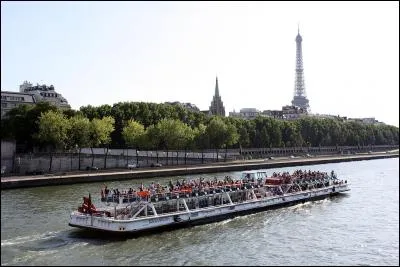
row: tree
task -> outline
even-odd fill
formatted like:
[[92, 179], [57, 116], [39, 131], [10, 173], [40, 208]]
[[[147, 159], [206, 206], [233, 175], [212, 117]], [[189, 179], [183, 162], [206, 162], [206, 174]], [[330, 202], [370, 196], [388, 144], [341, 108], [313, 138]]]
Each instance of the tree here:
[[245, 148], [249, 146], [250, 142], [250, 138], [247, 129], [245, 127], [241, 127], [239, 131], [239, 141], [238, 141], [241, 148]]
[[209, 124], [207, 128], [207, 135], [209, 136], [210, 144], [213, 147], [217, 149], [221, 148], [225, 143], [225, 138], [226, 138], [225, 134], [227, 130], [227, 127], [223, 120], [219, 117], [218, 116], [214, 116], [209, 123]]
[[239, 138], [236, 127], [230, 123], [226, 124], [220, 116], [214, 116], [211, 120], [208, 126], [206, 131], [210, 141], [211, 146], [217, 149], [217, 162], [219, 156], [218, 149], [223, 147], [224, 144], [227, 149], [228, 145], [236, 144]]
[[70, 149], [78, 148], [78, 169], [80, 170], [81, 169], [80, 160], [81, 148], [88, 146], [91, 144], [90, 139], [91, 127], [91, 123], [88, 118], [85, 117], [81, 115], [77, 115], [75, 116], [70, 118], [68, 122], [70, 126], [68, 130], [68, 140], [67, 144]]
[[264, 125], [261, 130], [260, 133], [260, 139], [261, 147], [264, 148], [269, 146], [270, 142], [270, 140], [268, 132], [266, 126]]
[[173, 119], [163, 119], [154, 127], [157, 129], [155, 138], [157, 139], [157, 148], [176, 149], [181, 149], [186, 148], [191, 145], [194, 138], [194, 132], [191, 127], [181, 121]]
[[140, 123], [138, 122], [133, 120], [129, 120], [126, 126], [123, 128], [122, 135], [125, 142], [128, 146], [137, 147], [140, 143], [145, 133], [144, 126]]
[[138, 122], [137, 122], [133, 120], [129, 120], [127, 125], [124, 127], [122, 131], [122, 135], [126, 145], [129, 147], [129, 146], [137, 148], [136, 149], [136, 161], [137, 165], [139, 164], [138, 159], [138, 149], [139, 145], [143, 143], [144, 138], [145, 134], [144, 126]]
[[226, 126], [225, 141], [225, 145], [227, 146], [231, 146], [237, 143], [239, 139], [239, 134], [238, 134], [236, 126], [228, 122], [227, 121]]
[[59, 149], [63, 149], [66, 147], [68, 140], [67, 135], [70, 125], [64, 114], [58, 111], [54, 112], [55, 111], [49, 111], [45, 113], [42, 113], [38, 120], [39, 130], [35, 137], [42, 143], [50, 145], [54, 148]]
[[270, 137], [270, 141], [273, 147], [280, 147], [282, 144], [282, 136], [280, 123], [279, 121], [274, 119], [270, 119], [268, 124], [269, 126], [268, 133], [269, 131]]
[[202, 150], [207, 148], [209, 144], [209, 137], [207, 134], [207, 126], [201, 123], [199, 126], [194, 129], [194, 138], [195, 146], [198, 148], [202, 149]]
[[227, 152], [228, 146], [231, 146], [237, 143], [239, 139], [239, 135], [235, 126], [235, 125], [232, 124], [228, 122], [225, 124], [227, 125], [226, 129], [225, 138], [225, 162], [227, 157]]
[[[68, 141], [67, 136], [68, 130], [70, 126], [64, 114], [59, 111], [53, 112], [55, 111], [50, 111], [41, 114], [38, 121], [39, 129], [38, 133], [34, 135], [35, 139], [36, 139], [45, 144], [50, 145], [52, 149], [65, 149]], [[52, 156], [52, 152], [50, 158], [49, 172], [51, 172], [53, 155]]]
[[106, 147], [105, 149], [104, 147], [105, 155], [104, 168], [106, 168], [106, 160], [109, 148], [108, 145], [111, 141], [111, 139], [110, 135], [114, 130], [114, 125], [115, 121], [113, 117], [107, 116], [106, 116], [101, 119], [94, 118], [91, 122], [90, 133], [90, 145], [92, 153], [92, 165], [93, 167], [94, 158], [93, 147], [97, 147], [101, 145], [105, 145]]
[[4, 139], [4, 138], [15, 139], [17, 143], [21, 143], [26, 142], [32, 138], [32, 133], [27, 126], [28, 122], [27, 121], [27, 116], [29, 112], [33, 109], [33, 106], [27, 105], [20, 105], [12, 109], [7, 113], [7, 117], [1, 119], [1, 138]]
[[69, 149], [80, 148], [91, 145], [90, 144], [90, 139], [91, 124], [88, 118], [84, 117], [81, 115], [71, 117], [68, 121], [68, 123], [70, 126], [67, 131], [68, 135], [67, 142], [67, 146]]
[[205, 124], [200, 123], [199, 126], [194, 129], [194, 143], [195, 147], [201, 149], [202, 155], [202, 163], [204, 163], [204, 154], [203, 150], [207, 148], [209, 144], [209, 137], [207, 134], [207, 126], [203, 125]]
[[80, 107], [80, 111], [90, 120], [93, 120], [95, 118], [99, 118], [98, 109], [97, 107], [94, 107], [90, 105], [86, 106], [84, 106]]
[[41, 114], [51, 110], [54, 111], [58, 111], [57, 107], [47, 102], [42, 101], [33, 106], [29, 105], [20, 105], [14, 108], [7, 113], [7, 119], [2, 119], [2, 126], [1, 133], [2, 137], [7, 138], [15, 138], [17, 145], [23, 145], [25, 151], [32, 150], [34, 146], [38, 145], [38, 140], [36, 138], [38, 131], [39, 126], [37, 122]]

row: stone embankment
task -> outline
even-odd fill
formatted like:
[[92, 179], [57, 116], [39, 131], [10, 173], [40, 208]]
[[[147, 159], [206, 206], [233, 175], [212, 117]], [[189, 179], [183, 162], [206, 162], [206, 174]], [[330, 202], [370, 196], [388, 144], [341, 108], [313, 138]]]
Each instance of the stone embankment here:
[[349, 155], [321, 156], [309, 158], [299, 157], [300, 158], [286, 157], [277, 158], [266, 160], [251, 160], [224, 162], [201, 165], [172, 166], [155, 168], [137, 169], [133, 170], [121, 169], [114, 170], [67, 173], [56, 175], [26, 176], [1, 177], [1, 189], [10, 189], [28, 187], [73, 184], [77, 183], [98, 182], [117, 180], [122, 180], [140, 178], [146, 178], [198, 174], [248, 170], [276, 168], [294, 166], [299, 166], [320, 164], [378, 159], [399, 157], [398, 151], [392, 153], [380, 153]]

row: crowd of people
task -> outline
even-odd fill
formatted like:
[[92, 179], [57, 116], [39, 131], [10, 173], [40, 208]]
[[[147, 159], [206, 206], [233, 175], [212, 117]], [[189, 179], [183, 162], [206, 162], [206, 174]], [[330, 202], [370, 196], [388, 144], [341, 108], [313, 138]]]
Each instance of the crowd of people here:
[[101, 191], [101, 197], [103, 201], [118, 198], [121, 196], [131, 198], [129, 199], [142, 198], [149, 198], [161, 195], [165, 196], [167, 194], [180, 194], [194, 196], [198, 194], [221, 192], [223, 190], [253, 188], [271, 184], [269, 183], [269, 179], [279, 179], [280, 184], [290, 184], [299, 181], [306, 182], [316, 180], [327, 180], [327, 178], [334, 179], [333, 183], [340, 183], [340, 181], [336, 181], [336, 176], [332, 170], [330, 178], [326, 172], [315, 171], [295, 170], [292, 175], [287, 172], [278, 173], [274, 172], [271, 177], [266, 177], [263, 179], [252, 180], [247, 178], [234, 180], [229, 176], [225, 176], [223, 180], [218, 180], [216, 176], [212, 179], [206, 179], [202, 177], [195, 179], [178, 179], [174, 184], [171, 179], [167, 185], [163, 185], [153, 182], [146, 187], [142, 182], [139, 187], [135, 188], [124, 189], [120, 191], [117, 189], [108, 189], [105, 184]]

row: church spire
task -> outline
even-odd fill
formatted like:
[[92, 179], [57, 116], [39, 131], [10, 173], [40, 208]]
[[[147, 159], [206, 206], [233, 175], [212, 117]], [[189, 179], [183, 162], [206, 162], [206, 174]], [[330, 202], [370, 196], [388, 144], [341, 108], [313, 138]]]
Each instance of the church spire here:
[[215, 92], [215, 96], [218, 97], [219, 95], [218, 79], [218, 78], [216, 75], [216, 79]]
[[214, 115], [225, 116], [225, 109], [222, 102], [221, 97], [219, 94], [219, 88], [218, 81], [218, 77], [216, 77], [215, 92], [215, 94], [211, 103], [209, 110], [209, 114]]

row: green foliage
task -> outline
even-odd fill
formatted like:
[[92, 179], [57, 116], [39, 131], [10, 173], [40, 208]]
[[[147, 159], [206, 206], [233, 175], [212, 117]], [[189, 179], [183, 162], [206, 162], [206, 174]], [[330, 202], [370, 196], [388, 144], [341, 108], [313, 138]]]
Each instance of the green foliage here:
[[207, 134], [207, 126], [201, 123], [199, 126], [194, 129], [194, 146], [195, 148], [204, 149], [208, 148], [209, 142], [210, 142], [209, 137]]
[[8, 114], [8, 118], [1, 118], [1, 137], [2, 139], [6, 138], [13, 139], [20, 143], [31, 138], [30, 133], [26, 127], [27, 121], [28, 113], [32, 110], [33, 106], [29, 105], [21, 105], [11, 110], [6, 114]]
[[246, 127], [241, 127], [243, 128], [239, 128], [239, 139], [238, 141], [240, 145], [240, 147], [249, 147], [250, 143], [250, 137]]
[[[201, 112], [191, 111], [179, 105], [138, 102], [121, 102], [113, 105], [89, 106], [81, 107], [79, 111], [69, 110], [62, 111], [71, 126], [67, 131], [68, 140], [64, 140], [64, 146], [68, 148], [88, 146], [92, 147], [108, 145], [117, 148], [129, 146], [138, 146], [151, 149], [198, 149], [221, 148], [227, 146], [235, 148], [297, 146], [314, 146], [395, 145], [399, 145], [399, 128], [388, 125], [370, 125], [357, 122], [334, 119], [323, 119], [307, 117], [291, 121], [285, 121], [260, 116], [253, 120], [246, 120], [238, 118], [214, 116], [210, 117]], [[41, 102], [34, 106], [21, 105], [9, 112], [7, 118], [1, 120], [1, 138], [14, 138], [19, 145], [24, 144], [28, 150], [45, 143], [54, 144], [55, 140], [48, 136], [49, 140], [32, 138], [39, 134], [39, 117], [48, 111], [58, 111], [56, 107], [46, 102]], [[137, 126], [131, 126], [134, 120]]]
[[239, 139], [239, 135], [237, 131], [237, 129], [235, 125], [228, 122], [227, 121], [226, 126], [227, 126], [225, 134], [225, 145], [227, 146], [231, 146], [237, 143]]
[[113, 117], [107, 116], [106, 116], [101, 119], [94, 118], [91, 122], [90, 133], [90, 145], [91, 147], [95, 147], [107, 145], [111, 142], [111, 138], [110, 135], [113, 130], [114, 132], [114, 125], [115, 121]]
[[144, 126], [138, 122], [137, 122], [133, 120], [129, 120], [128, 125], [123, 128], [122, 135], [127, 145], [132, 147], [136, 146], [136, 147], [143, 143], [143, 138], [145, 133]]
[[237, 132], [236, 126], [228, 121], [226, 124], [220, 116], [214, 116], [209, 123], [208, 128], [207, 126], [206, 132], [209, 138], [211, 147], [216, 148], [222, 148], [225, 144], [225, 146], [229, 146], [237, 143], [239, 139], [239, 135]]
[[68, 140], [68, 136], [67, 134], [70, 127], [68, 120], [64, 114], [59, 111], [49, 111], [45, 113], [42, 113], [38, 120], [39, 130], [35, 138], [41, 142], [45, 144], [50, 145], [57, 149], [64, 149], [66, 145]]
[[181, 121], [174, 119], [162, 119], [154, 126], [149, 127], [146, 132], [147, 140], [153, 140], [148, 145], [153, 147], [167, 149], [182, 149], [191, 146], [195, 136], [195, 131], [191, 129], [191, 127]]
[[91, 146], [90, 145], [90, 139], [91, 123], [88, 118], [84, 117], [81, 115], [77, 115], [75, 116], [70, 118], [69, 121], [70, 128], [68, 130], [68, 140], [67, 145], [69, 149], [87, 147]]
[[[15, 139], [17, 144], [25, 145], [26, 150], [31, 150], [36, 144], [36, 146], [40, 145], [37, 140], [33, 137], [37, 135], [39, 129], [38, 120], [42, 113], [49, 111], [58, 111], [57, 107], [47, 102], [40, 102], [33, 106], [29, 105], [20, 105], [13, 109], [8, 112], [8, 119], [2, 119], [2, 137], [13, 138]], [[3, 130], [3, 124], [5, 128]]]
[[209, 137], [210, 143], [210, 147], [215, 148], [221, 148], [222, 146], [225, 142], [225, 133], [227, 129], [226, 125], [220, 117], [216, 116], [214, 117], [213, 117], [208, 126], [206, 132]]

